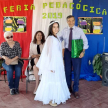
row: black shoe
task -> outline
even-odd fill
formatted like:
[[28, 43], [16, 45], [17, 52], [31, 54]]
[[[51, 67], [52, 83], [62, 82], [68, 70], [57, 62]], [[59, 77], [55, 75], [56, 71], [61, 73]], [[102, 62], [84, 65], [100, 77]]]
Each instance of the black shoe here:
[[10, 89], [10, 94], [13, 95], [15, 94], [14, 89]]
[[14, 89], [15, 94], [19, 94], [19, 89], [14, 88], [16, 89]]
[[78, 99], [80, 98], [80, 96], [78, 92], [73, 92], [75, 98]]

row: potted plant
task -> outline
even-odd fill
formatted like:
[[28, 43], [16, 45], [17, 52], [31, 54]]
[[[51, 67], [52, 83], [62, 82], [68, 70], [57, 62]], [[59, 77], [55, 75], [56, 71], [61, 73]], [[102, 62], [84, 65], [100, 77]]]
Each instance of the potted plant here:
[[102, 77], [102, 55], [100, 54], [96, 54], [93, 59], [93, 62], [92, 62], [94, 73], [95, 73], [100, 76], [101, 79]]

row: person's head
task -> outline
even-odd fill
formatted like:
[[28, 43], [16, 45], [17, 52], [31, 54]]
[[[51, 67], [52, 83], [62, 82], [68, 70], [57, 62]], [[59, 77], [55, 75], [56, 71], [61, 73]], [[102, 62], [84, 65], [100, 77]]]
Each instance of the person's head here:
[[13, 33], [11, 31], [8, 31], [4, 32], [4, 37], [7, 42], [12, 42], [13, 40]]
[[57, 36], [56, 35], [59, 31], [59, 25], [58, 21], [51, 21], [49, 25], [48, 36], [51, 35]]
[[67, 17], [67, 22], [69, 27], [72, 28], [75, 24], [75, 20], [74, 16], [70, 15], [68, 16]]
[[34, 36], [33, 43], [36, 44], [38, 42], [36, 41], [41, 41], [42, 45], [45, 41], [45, 36], [43, 32], [41, 31], [37, 31]]

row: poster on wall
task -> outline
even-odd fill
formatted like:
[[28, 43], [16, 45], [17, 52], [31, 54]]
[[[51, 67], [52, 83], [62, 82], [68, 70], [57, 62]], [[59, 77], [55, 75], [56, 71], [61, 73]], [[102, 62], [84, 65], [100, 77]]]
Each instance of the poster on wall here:
[[85, 34], [103, 34], [103, 17], [78, 17], [78, 27], [82, 28]]
[[26, 21], [26, 17], [22, 16], [4, 16], [3, 19], [3, 30], [4, 32], [7, 31], [18, 32], [22, 33], [20, 32], [26, 32], [26, 24], [27, 26]]

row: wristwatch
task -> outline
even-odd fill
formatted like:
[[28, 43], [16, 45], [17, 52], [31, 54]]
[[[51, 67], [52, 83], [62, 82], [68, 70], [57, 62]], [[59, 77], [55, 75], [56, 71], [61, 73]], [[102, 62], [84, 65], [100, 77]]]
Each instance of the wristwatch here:
[[84, 53], [85, 55], [85, 51], [81, 51]]

